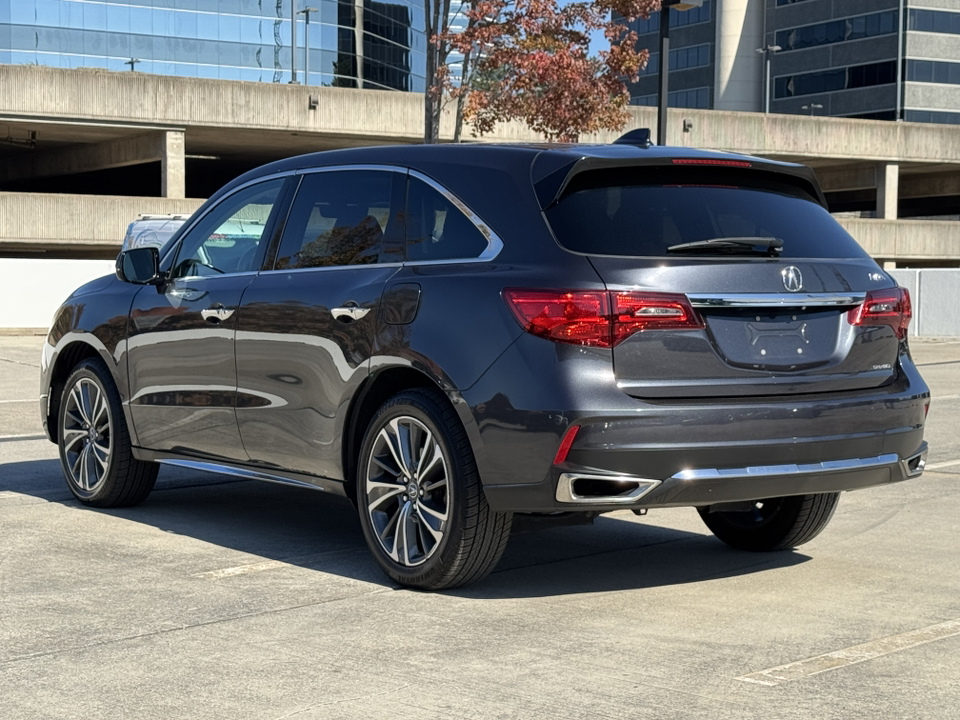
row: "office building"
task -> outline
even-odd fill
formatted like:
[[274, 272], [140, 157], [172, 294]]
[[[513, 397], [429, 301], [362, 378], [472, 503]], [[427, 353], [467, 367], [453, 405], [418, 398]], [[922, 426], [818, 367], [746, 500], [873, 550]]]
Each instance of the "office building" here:
[[[681, 13], [671, 9], [670, 93], [669, 106], [762, 111], [769, 100], [770, 112], [940, 123], [960, 123], [960, 0], [704, 0], [701, 7]], [[638, 82], [630, 88], [633, 104], [656, 105], [660, 12], [647, 19], [638, 19], [630, 25], [639, 34], [639, 46], [651, 49], [651, 61]]]
[[[45, 65], [67, 68], [91, 67], [190, 77], [259, 82], [288, 83], [291, 79], [291, 2], [297, 5], [297, 80], [309, 84], [402, 90], [423, 92], [425, 85], [425, 42], [423, 4], [415, 0], [193, 0], [0, 0], [0, 63]], [[304, 79], [304, 66], [309, 65], [309, 78]], [[304, 42], [309, 37], [309, 60]]]

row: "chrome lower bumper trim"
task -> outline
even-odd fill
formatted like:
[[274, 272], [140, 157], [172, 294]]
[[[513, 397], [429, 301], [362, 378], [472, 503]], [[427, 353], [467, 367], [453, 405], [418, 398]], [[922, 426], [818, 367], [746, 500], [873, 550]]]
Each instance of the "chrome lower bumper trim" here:
[[[754, 490], [762, 495], [775, 487], [780, 494], [807, 492], [829, 492], [867, 487], [871, 485], [917, 477], [923, 472], [927, 451], [925, 442], [919, 451], [907, 458], [902, 458], [895, 452], [867, 458], [853, 458], [812, 463], [753, 466], [734, 468], [692, 468], [679, 471], [663, 481], [622, 474], [605, 474], [601, 471], [586, 468], [584, 472], [564, 472], [559, 477], [554, 498], [560, 503], [597, 506], [644, 505], [639, 500], [655, 490], [652, 504], [709, 504], [709, 500], [720, 501], [736, 501], [748, 498]], [[576, 491], [579, 481], [600, 481], [586, 494]], [[766, 481], [755, 486], [753, 480]], [[881, 476], [885, 468], [891, 472]], [[678, 502], [682, 498], [693, 498], [683, 502]]]
[[766, 477], [792, 475], [819, 474], [857, 470], [896, 464], [902, 460], [895, 452], [870, 458], [856, 458], [805, 464], [790, 464], [717, 469], [713, 468], [687, 469], [674, 474], [670, 479], [686, 481], [728, 477]]

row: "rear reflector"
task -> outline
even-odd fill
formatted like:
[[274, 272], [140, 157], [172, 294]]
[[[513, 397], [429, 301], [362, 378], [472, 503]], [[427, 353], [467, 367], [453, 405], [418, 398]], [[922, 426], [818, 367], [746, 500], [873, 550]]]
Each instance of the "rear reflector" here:
[[898, 338], [902, 339], [906, 337], [909, 323], [912, 317], [912, 309], [910, 296], [908, 290], [899, 287], [892, 289], [872, 291], [868, 293], [863, 304], [849, 311], [848, 318], [851, 325], [858, 326], [877, 326], [886, 325], [893, 328]]
[[506, 289], [503, 294], [508, 306], [526, 332], [555, 341], [595, 347], [613, 347], [634, 333], [651, 330], [676, 330], [701, 329], [705, 326], [685, 295], [661, 293]]
[[578, 425], [572, 425], [567, 430], [562, 440], [554, 460], [554, 465], [558, 465], [566, 461], [567, 456], [575, 438], [580, 428]]

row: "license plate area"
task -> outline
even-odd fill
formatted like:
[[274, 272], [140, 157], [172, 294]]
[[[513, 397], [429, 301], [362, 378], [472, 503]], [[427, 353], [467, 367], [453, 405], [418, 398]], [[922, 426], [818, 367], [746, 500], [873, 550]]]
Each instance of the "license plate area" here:
[[840, 361], [840, 342], [843, 331], [843, 310], [836, 308], [811, 310], [799, 308], [738, 308], [734, 309], [712, 309], [704, 313], [708, 332], [719, 355], [729, 364], [737, 367], [762, 371], [800, 372], [828, 366]]

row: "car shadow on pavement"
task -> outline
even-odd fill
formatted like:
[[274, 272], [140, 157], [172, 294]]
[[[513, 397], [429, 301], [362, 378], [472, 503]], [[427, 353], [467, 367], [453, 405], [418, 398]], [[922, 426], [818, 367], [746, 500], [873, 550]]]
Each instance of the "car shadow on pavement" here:
[[[230, 568], [200, 568], [201, 572], [216, 572], [271, 561], [386, 586], [392, 585], [370, 556], [352, 506], [348, 499], [311, 490], [164, 467], [154, 491], [140, 507], [88, 511], [102, 513], [256, 557], [238, 556]], [[593, 525], [548, 528], [514, 534], [499, 565], [486, 580], [446, 594], [473, 599], [536, 597], [658, 587], [715, 580], [801, 564], [810, 558], [798, 552], [756, 554], [733, 551], [709, 535], [656, 525], [655, 512], [639, 522], [614, 516], [599, 517]], [[10, 492], [58, 503], [80, 506], [65, 487], [58, 462], [52, 459], [0, 464], [0, 492]]]

